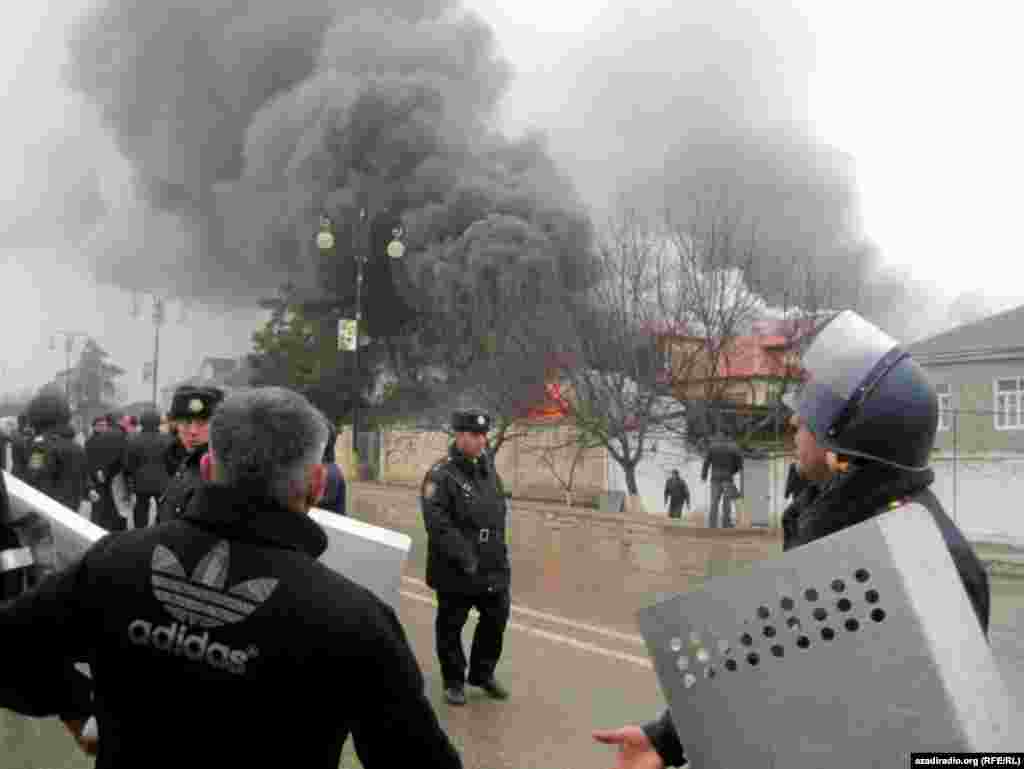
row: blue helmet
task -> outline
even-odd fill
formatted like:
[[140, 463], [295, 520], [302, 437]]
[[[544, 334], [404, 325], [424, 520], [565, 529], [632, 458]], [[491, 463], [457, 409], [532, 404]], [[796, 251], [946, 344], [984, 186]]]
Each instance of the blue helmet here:
[[808, 378], [800, 393], [785, 401], [802, 419], [821, 445], [839, 454], [871, 460], [909, 471], [927, 470], [938, 426], [938, 402], [935, 390], [924, 371], [895, 340], [854, 312], [841, 312], [821, 330], [803, 357], [802, 364]]

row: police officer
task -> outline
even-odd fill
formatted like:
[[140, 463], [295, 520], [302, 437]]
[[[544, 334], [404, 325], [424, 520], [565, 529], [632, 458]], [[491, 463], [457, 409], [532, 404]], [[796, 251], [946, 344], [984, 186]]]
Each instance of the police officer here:
[[27, 418], [34, 435], [24, 448], [26, 456], [16, 475], [30, 485], [76, 512], [82, 501], [87, 489], [87, 472], [84, 451], [75, 441], [75, 433], [70, 424], [71, 413], [66, 400], [63, 395], [53, 391], [44, 390], [31, 401], [27, 410]]
[[166, 459], [168, 453], [174, 440], [170, 435], [159, 432], [160, 416], [155, 410], [147, 410], [140, 416], [141, 432], [129, 437], [124, 459], [124, 473], [129, 492], [135, 495], [134, 518], [134, 527], [138, 529], [146, 527], [149, 523], [150, 505], [164, 494], [170, 481]]
[[[928, 508], [940, 530], [983, 631], [987, 634], [990, 610], [989, 582], [984, 567], [963, 535], [930, 489], [935, 477], [928, 465], [938, 425], [937, 393], [922, 369], [896, 341], [855, 313], [844, 310], [819, 333], [801, 362], [810, 379], [798, 398], [783, 399], [795, 411], [797, 470], [809, 484], [783, 513], [783, 550], [807, 544], [912, 502]], [[594, 732], [595, 740], [620, 747], [618, 769], [652, 769], [683, 765], [685, 758], [676, 727], [667, 710], [657, 722], [610, 731]]]
[[[66, 398], [58, 391], [42, 390], [30, 403], [27, 409], [27, 419], [34, 436], [24, 448], [26, 454], [23, 465], [16, 474], [20, 479], [73, 511], [77, 512], [87, 489], [87, 466], [83, 449], [74, 441], [75, 433], [70, 424], [71, 413]], [[23, 542], [33, 549], [35, 564], [29, 571], [29, 583], [35, 584], [54, 567], [52, 544], [52, 532], [47, 521], [41, 515], [29, 514], [16, 521]]]
[[201, 483], [201, 461], [208, 450], [209, 434], [209, 421], [217, 407], [224, 397], [224, 392], [215, 387], [186, 386], [178, 387], [174, 394], [169, 417], [176, 423], [179, 442], [185, 454], [158, 505], [157, 522], [162, 523], [182, 517], [191, 498]]
[[471, 647], [468, 683], [481, 688], [494, 699], [506, 699], [510, 694], [493, 676], [501, 654], [504, 633], [510, 614], [510, 566], [505, 538], [507, 509], [497, 472], [486, 448], [491, 419], [480, 410], [456, 411], [451, 418], [455, 439], [447, 457], [433, 466], [425, 476], [422, 488], [422, 509], [428, 537], [426, 583], [437, 592], [436, 644], [444, 682], [446, 702], [453, 705], [465, 705], [466, 661], [461, 634], [471, 608], [476, 607], [480, 616]]
[[17, 430], [12, 439], [11, 447], [12, 451], [12, 471], [18, 478], [22, 477], [27, 467], [29, 452], [34, 433], [29, 424], [27, 412], [17, 415]]

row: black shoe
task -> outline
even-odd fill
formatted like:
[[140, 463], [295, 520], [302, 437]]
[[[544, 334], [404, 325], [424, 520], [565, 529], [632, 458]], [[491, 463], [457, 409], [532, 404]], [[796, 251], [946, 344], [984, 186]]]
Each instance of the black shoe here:
[[445, 700], [448, 704], [460, 706], [466, 704], [466, 698], [463, 686], [451, 686], [445, 688], [444, 693]]
[[493, 677], [492, 677], [481, 683], [475, 684], [470, 684], [483, 689], [491, 698], [501, 700], [507, 700], [511, 694]]

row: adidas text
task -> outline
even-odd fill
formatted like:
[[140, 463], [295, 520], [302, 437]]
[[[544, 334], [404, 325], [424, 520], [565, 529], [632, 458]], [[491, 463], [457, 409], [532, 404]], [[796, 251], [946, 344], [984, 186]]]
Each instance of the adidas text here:
[[240, 675], [244, 674], [250, 654], [241, 650], [233, 650], [220, 643], [209, 643], [209, 632], [187, 636], [190, 627], [175, 622], [168, 625], [153, 627], [153, 623], [142, 620], [135, 620], [128, 626], [128, 635], [131, 643], [141, 646], [150, 646], [162, 652], [178, 656], [183, 656], [192, 661], [204, 661], [213, 668]]

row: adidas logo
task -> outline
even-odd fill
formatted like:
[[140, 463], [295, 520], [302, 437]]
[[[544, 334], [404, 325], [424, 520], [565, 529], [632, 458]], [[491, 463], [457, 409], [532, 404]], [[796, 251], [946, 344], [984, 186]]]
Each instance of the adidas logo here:
[[223, 644], [209, 642], [209, 633], [188, 635], [190, 627], [213, 628], [240, 622], [257, 610], [274, 592], [278, 584], [278, 579], [268, 578], [248, 580], [225, 590], [230, 558], [230, 546], [226, 540], [220, 540], [200, 561], [189, 578], [176, 555], [162, 544], [154, 549], [152, 561], [152, 581], [154, 594], [170, 615], [180, 622], [154, 628], [152, 623], [142, 620], [134, 620], [128, 627], [129, 640], [134, 644], [150, 646], [166, 653], [183, 656], [194, 661], [202, 660], [213, 667], [239, 674], [244, 673], [247, 660], [258, 652], [254, 646], [245, 651], [231, 649]]
[[270, 578], [247, 580], [225, 591], [230, 557], [230, 546], [226, 540], [221, 540], [200, 561], [189, 579], [175, 554], [161, 544], [155, 548], [152, 560], [152, 581], [155, 596], [172, 616], [188, 625], [211, 628], [239, 622], [247, 618], [269, 598], [278, 585], [278, 580]]

